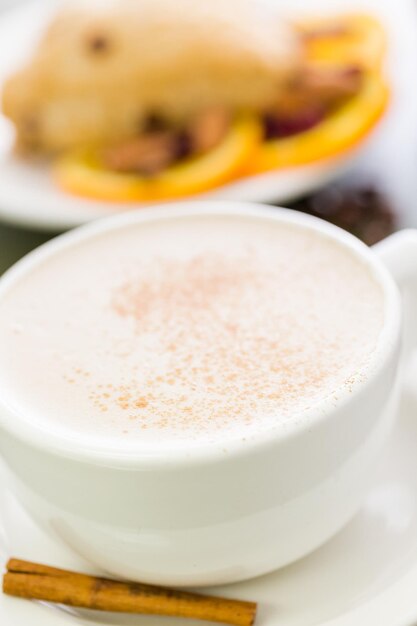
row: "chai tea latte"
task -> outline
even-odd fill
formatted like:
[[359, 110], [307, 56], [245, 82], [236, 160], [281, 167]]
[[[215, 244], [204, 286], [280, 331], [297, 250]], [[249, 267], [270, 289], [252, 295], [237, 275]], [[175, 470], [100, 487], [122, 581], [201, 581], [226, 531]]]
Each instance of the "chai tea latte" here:
[[302, 418], [306, 411], [324, 399], [350, 387], [360, 375], [375, 348], [383, 322], [383, 295], [380, 287], [360, 258], [330, 239], [304, 227], [251, 217], [197, 215], [133, 224], [93, 235], [40, 261], [31, 273], [16, 281], [3, 298], [0, 314], [0, 375], [7, 404], [16, 413], [30, 416], [40, 427], [107, 442], [138, 441], [164, 445], [190, 440], [197, 442], [249, 436], [255, 432]]

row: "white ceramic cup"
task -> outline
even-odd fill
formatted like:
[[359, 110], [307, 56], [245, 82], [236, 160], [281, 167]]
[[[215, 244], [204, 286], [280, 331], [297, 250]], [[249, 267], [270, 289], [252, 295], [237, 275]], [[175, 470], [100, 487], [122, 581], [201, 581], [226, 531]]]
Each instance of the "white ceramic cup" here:
[[31, 273], [40, 261], [97, 233], [118, 226], [201, 212], [239, 217], [246, 213], [266, 222], [296, 223], [326, 236], [364, 261], [384, 292], [385, 320], [376, 351], [365, 378], [346, 391], [317, 405], [303, 422], [295, 420], [284, 432], [277, 426], [249, 441], [235, 441], [225, 454], [220, 444], [212, 443], [189, 449], [187, 456], [174, 448], [171, 452], [144, 454], [132, 449], [124, 453], [73, 443], [55, 434], [43, 432], [10, 412], [0, 396], [0, 450], [10, 470], [11, 487], [34, 518], [88, 560], [111, 574], [154, 583], [193, 586], [232, 582], [262, 574], [296, 560], [329, 539], [354, 515], [361, 503], [375, 463], [392, 424], [398, 395], [400, 339], [402, 326], [400, 294], [394, 278], [408, 284], [417, 301], [417, 231], [401, 231], [372, 250], [343, 231], [323, 221], [293, 211], [239, 203], [189, 203], [137, 211], [89, 225], [58, 238], [30, 254], [6, 273], [0, 282], [0, 300], [20, 277]]

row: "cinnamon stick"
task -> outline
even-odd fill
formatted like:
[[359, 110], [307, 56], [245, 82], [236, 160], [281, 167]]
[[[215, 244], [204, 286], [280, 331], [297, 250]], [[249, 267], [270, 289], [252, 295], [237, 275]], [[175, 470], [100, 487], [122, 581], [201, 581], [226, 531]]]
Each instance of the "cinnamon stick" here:
[[7, 570], [3, 578], [3, 592], [9, 595], [30, 599], [34, 599], [90, 609], [117, 612], [152, 614], [198, 619], [240, 626], [252, 626], [256, 615], [256, 603], [216, 597], [139, 583], [123, 582], [81, 574], [12, 558], [7, 564]]

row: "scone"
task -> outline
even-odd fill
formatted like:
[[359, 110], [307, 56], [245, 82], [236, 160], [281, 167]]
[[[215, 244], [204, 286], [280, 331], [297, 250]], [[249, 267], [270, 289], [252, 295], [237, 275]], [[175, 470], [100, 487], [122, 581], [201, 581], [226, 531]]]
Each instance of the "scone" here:
[[93, 144], [104, 144], [137, 135], [150, 116], [179, 121], [189, 118], [203, 108], [222, 107], [227, 111], [256, 109], [272, 104], [280, 87], [300, 61], [298, 40], [293, 30], [270, 9], [252, 0], [212, 0], [205, 2], [190, 0], [106, 0], [91, 2], [84, 1], [69, 4], [50, 25], [28, 66], [6, 83], [3, 93], [3, 110], [15, 123], [20, 145], [46, 152]]

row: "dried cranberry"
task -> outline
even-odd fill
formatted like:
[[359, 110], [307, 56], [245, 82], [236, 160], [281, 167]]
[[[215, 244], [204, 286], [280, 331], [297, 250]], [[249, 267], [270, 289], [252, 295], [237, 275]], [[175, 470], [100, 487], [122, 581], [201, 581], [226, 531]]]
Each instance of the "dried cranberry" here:
[[176, 160], [184, 159], [190, 156], [192, 152], [192, 143], [191, 139], [189, 135], [186, 131], [180, 131], [176, 136]]
[[282, 138], [292, 136], [311, 129], [322, 121], [324, 117], [324, 112], [322, 108], [316, 107], [312, 107], [292, 115], [274, 114], [268, 113], [263, 116], [264, 136], [266, 140]]

